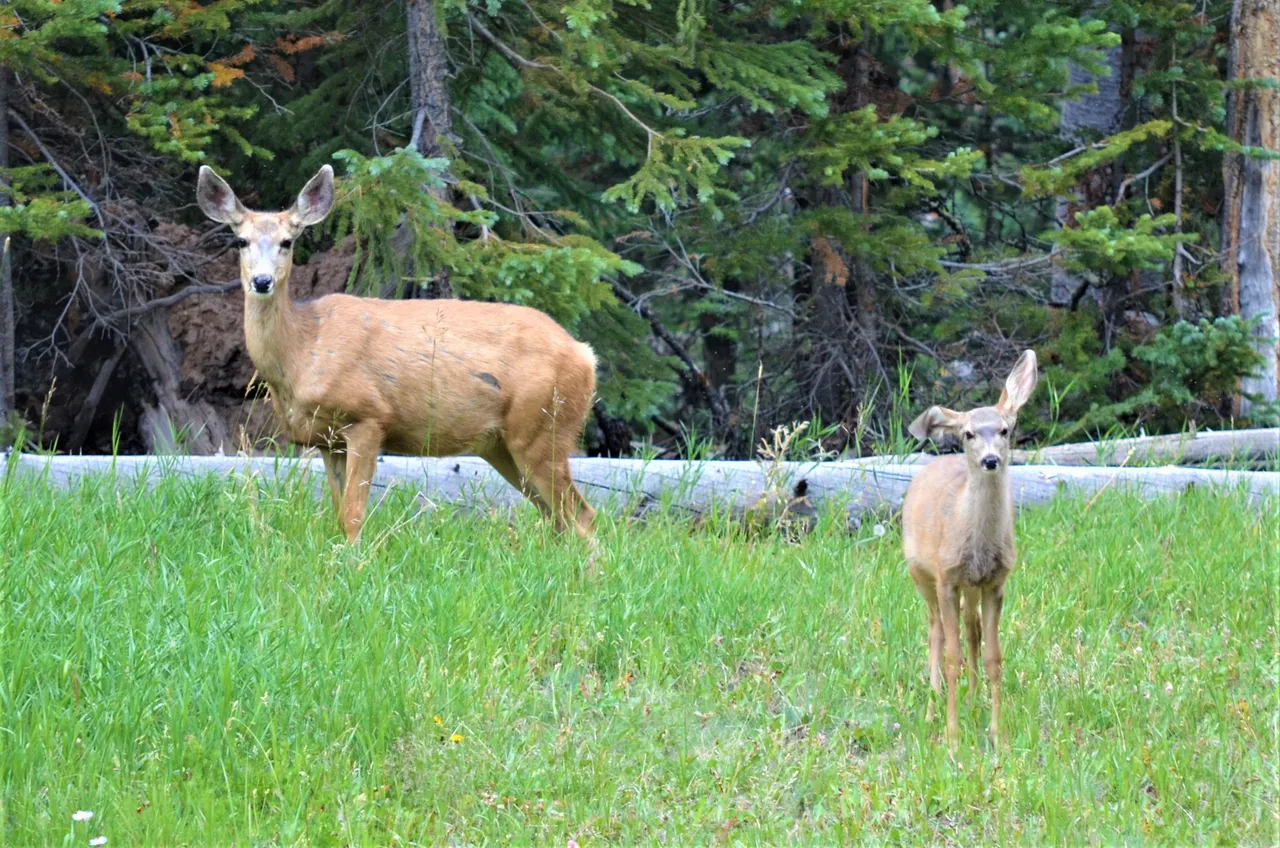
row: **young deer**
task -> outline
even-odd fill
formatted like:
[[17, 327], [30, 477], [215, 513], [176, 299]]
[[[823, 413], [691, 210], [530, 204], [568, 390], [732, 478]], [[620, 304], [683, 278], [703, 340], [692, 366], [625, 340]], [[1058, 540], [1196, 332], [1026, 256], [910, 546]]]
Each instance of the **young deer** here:
[[212, 220], [231, 226], [239, 252], [247, 350], [261, 378], [270, 386], [273, 406], [292, 442], [321, 450], [336, 512], [350, 541], [359, 539], [378, 455], [382, 450], [415, 455], [448, 456], [471, 452], [482, 457], [562, 528], [571, 524], [579, 535], [590, 541], [595, 512], [572, 482], [568, 459], [581, 434], [595, 387], [595, 355], [544, 313], [522, 306], [448, 300], [384, 300], [334, 294], [309, 302], [292, 302], [289, 293], [293, 242], [305, 228], [324, 220], [334, 203], [333, 171], [327, 164], [306, 184], [292, 208], [278, 213], [252, 211], [243, 206], [230, 187], [208, 167], [200, 168], [197, 195], [200, 208]]
[[[1027, 349], [1015, 364], [997, 404], [962, 413], [935, 406], [917, 418], [908, 429], [917, 440], [938, 439], [949, 433], [962, 439], [964, 454], [941, 457], [925, 467], [910, 483], [903, 506], [904, 551], [910, 575], [927, 604], [929, 623], [929, 675], [934, 693], [940, 693], [940, 674], [945, 667], [947, 704], [947, 739], [954, 749], [958, 737], [957, 686], [961, 656], [959, 624], [962, 600], [969, 655], [969, 686], [976, 693], [978, 652], [985, 639], [983, 659], [992, 691], [990, 741], [998, 743], [1003, 658], [997, 637], [1006, 579], [1015, 566], [1014, 515], [1008, 468], [1011, 436], [1019, 409], [1027, 402], [1038, 380], [1035, 352]], [[926, 721], [934, 719], [934, 699], [929, 700]]]

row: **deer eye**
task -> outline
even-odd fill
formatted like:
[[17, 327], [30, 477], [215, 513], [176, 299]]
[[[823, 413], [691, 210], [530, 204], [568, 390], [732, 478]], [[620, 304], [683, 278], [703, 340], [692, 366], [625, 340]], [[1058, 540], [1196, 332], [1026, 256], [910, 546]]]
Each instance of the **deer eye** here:
[[965, 431], [963, 435], [966, 440], [971, 440], [975, 438], [975, 434], [971, 431]]
[[1002, 427], [999, 432], [999, 435], [1006, 438], [1009, 434], [1009, 429], [1006, 427]]
[[282, 249], [289, 249], [293, 243], [293, 239], [284, 239], [280, 245]]
[[240, 250], [245, 248], [249, 245], [246, 239], [237, 237], [232, 241], [231, 245], [233, 249]]

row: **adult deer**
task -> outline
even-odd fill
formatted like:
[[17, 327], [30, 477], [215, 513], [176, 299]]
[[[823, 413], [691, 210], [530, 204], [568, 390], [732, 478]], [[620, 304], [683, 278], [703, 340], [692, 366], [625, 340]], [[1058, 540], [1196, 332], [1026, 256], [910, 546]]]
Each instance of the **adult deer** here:
[[382, 451], [445, 457], [469, 452], [481, 456], [562, 528], [571, 524], [579, 535], [590, 540], [595, 512], [571, 480], [568, 458], [581, 435], [595, 386], [595, 355], [544, 313], [522, 306], [448, 300], [393, 301], [334, 294], [309, 302], [294, 302], [289, 293], [293, 242], [305, 228], [323, 221], [334, 203], [333, 170], [326, 164], [305, 186], [290, 209], [278, 213], [250, 211], [209, 167], [200, 168], [197, 197], [202, 212], [235, 232], [244, 297], [244, 325], [247, 350], [261, 378], [269, 385], [273, 406], [291, 442], [320, 449], [336, 509], [349, 540], [359, 539], [378, 455]]
[[[1019, 410], [1031, 396], [1038, 378], [1035, 352], [1027, 349], [1015, 364], [997, 404], [963, 413], [935, 406], [918, 417], [908, 429], [920, 441], [950, 434], [961, 438], [964, 454], [942, 457], [927, 465], [910, 483], [903, 506], [904, 548], [909, 574], [927, 604], [929, 624], [929, 671], [932, 690], [940, 693], [940, 672], [945, 668], [947, 705], [947, 739], [954, 749], [958, 738], [957, 683], [959, 674], [961, 598], [969, 652], [969, 682], [971, 693], [978, 691], [976, 668], [980, 646], [991, 691], [990, 741], [998, 745], [1003, 660], [998, 635], [1006, 579], [1015, 566], [1014, 513], [1008, 469], [1011, 437]], [[934, 700], [930, 699], [925, 720], [933, 721]]]

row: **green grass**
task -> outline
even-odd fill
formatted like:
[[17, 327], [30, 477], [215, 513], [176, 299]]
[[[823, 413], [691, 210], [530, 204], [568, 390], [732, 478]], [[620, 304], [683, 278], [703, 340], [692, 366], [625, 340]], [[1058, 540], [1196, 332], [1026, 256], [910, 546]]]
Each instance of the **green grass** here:
[[[1010, 580], [1003, 627], [1006, 749], [985, 751], [986, 695], [973, 707], [962, 684], [962, 745], [953, 759], [925, 721], [925, 611], [901, 564], [898, 534], [847, 536], [830, 519], [799, 545], [661, 519], [640, 528], [601, 515], [602, 571], [584, 577], [579, 544], [550, 535], [526, 507], [514, 522], [445, 512], [418, 519], [410, 499], [392, 497], [376, 511], [359, 553], [338, 542], [335, 519], [304, 492], [217, 481], [167, 481], [151, 492], [90, 483], [67, 493], [9, 481], [0, 492], [0, 844], [83, 844], [101, 833], [113, 847], [152, 844], [318, 845], [531, 843], [580, 844], [990, 843], [1275, 844], [1277, 837], [1277, 512], [1249, 508], [1240, 497], [1200, 492], [1149, 502], [1107, 492], [1088, 509], [1076, 498], [1022, 513], [1018, 529], [1022, 563]], [[93, 810], [92, 822], [73, 823], [75, 810]]]

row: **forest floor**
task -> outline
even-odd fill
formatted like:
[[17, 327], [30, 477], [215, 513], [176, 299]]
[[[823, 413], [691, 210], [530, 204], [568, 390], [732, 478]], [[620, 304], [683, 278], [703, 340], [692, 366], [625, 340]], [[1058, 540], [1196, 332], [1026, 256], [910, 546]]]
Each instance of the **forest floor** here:
[[983, 742], [989, 700], [961, 685], [961, 745], [953, 757], [924, 717], [927, 698], [925, 608], [903, 568], [898, 530], [868, 522], [854, 537], [831, 515], [798, 545], [716, 524], [700, 530], [662, 515], [640, 526], [601, 513], [599, 568], [584, 574], [582, 544], [552, 535], [526, 506], [512, 520], [441, 510], [422, 517], [410, 496], [393, 494], [377, 508], [358, 551], [340, 542], [335, 517], [301, 486], [271, 490], [219, 480], [167, 480], [151, 491], [89, 482], [67, 492], [0, 478], [0, 844], [112, 844], [438, 845], [495, 843], [598, 844], [1068, 843], [1275, 844], [1280, 825], [1277, 752], [1277, 503], [1250, 508], [1240, 496], [1198, 491], [1148, 502], [1110, 491], [1092, 502], [1069, 497], [1019, 515], [1020, 566], [1008, 582], [1003, 626], [1005, 747], [993, 753]]

